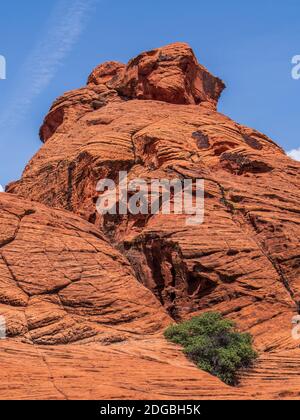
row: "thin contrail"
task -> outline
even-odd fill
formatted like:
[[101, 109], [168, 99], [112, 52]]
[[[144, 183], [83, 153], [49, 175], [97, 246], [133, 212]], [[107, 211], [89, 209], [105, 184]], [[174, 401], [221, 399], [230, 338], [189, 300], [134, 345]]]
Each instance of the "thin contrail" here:
[[24, 64], [21, 67], [19, 76], [17, 79], [14, 90], [7, 104], [6, 108], [0, 117], [0, 130], [14, 126], [22, 120], [26, 115], [34, 99], [42, 93], [47, 87], [59, 69], [68, 53], [70, 52], [79, 38], [88, 21], [89, 13], [98, 0], [60, 0], [46, 23], [46, 30], [44, 35], [34, 48]]

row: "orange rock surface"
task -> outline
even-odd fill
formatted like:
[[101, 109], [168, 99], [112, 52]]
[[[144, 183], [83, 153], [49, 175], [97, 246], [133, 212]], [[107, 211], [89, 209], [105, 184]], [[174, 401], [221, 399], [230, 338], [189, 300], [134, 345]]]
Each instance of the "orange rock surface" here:
[[[265, 135], [237, 123], [217, 112], [217, 102], [225, 84], [199, 65], [189, 45], [179, 43], [142, 54], [125, 65], [110, 61], [96, 68], [89, 77], [87, 87], [67, 93], [55, 101], [41, 128], [41, 137], [45, 144], [26, 167], [21, 180], [9, 185], [6, 194], [0, 194], [1, 244], [0, 314], [7, 320], [9, 338], [0, 342], [3, 358], [4, 379], [0, 386], [0, 397], [39, 398], [223, 398], [300, 398], [299, 342], [291, 337], [292, 319], [300, 310], [300, 164], [287, 157], [282, 149]], [[239, 329], [252, 333], [260, 358], [252, 370], [241, 373], [240, 387], [232, 388], [192, 366], [175, 346], [166, 343], [162, 334], [167, 324], [210, 310], [221, 312], [238, 323]], [[129, 179], [142, 178], [150, 183], [152, 179], [205, 179], [205, 216], [203, 225], [186, 225], [186, 215], [100, 216], [96, 210], [98, 180], [109, 178], [118, 181], [118, 171], [127, 171]], [[26, 372], [20, 377], [21, 364], [18, 360], [21, 351]], [[31, 378], [31, 386], [21, 379], [26, 375]]]

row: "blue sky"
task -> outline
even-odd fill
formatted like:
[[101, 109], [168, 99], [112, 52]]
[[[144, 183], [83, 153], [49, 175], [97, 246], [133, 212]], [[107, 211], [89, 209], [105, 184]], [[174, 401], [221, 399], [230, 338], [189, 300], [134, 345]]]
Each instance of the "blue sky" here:
[[44, 0], [40, 2], [33, 0], [6, 0], [1, 2], [0, 29], [0, 55], [5, 56], [7, 65], [7, 80], [0, 80], [0, 185], [19, 178], [25, 165], [41, 144], [38, 137], [39, 127], [53, 100], [64, 92], [84, 85], [93, 67], [107, 60], [126, 62], [140, 52], [177, 41], [189, 42], [203, 65], [226, 82], [227, 88], [220, 102], [219, 110], [241, 123], [251, 126], [267, 134], [287, 150], [300, 148], [299, 128], [300, 80], [295, 80], [291, 77], [292, 57], [300, 54], [300, 30], [299, 26], [300, 0], [253, 0], [249, 2], [238, 0], [215, 0], [210, 2], [202, 0], [152, 0], [148, 2], [133, 0]]

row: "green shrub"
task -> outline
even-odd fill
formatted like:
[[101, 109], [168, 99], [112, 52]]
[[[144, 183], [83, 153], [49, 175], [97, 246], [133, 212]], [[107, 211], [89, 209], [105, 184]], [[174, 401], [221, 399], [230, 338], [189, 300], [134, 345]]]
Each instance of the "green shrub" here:
[[236, 330], [235, 325], [232, 321], [222, 318], [221, 314], [217, 313], [205, 313], [205, 314], [178, 325], [171, 325], [165, 332], [165, 338], [172, 342], [184, 346], [184, 353], [201, 369], [209, 373], [218, 377], [228, 385], [238, 385], [237, 374], [240, 369], [250, 367], [253, 362], [257, 357], [257, 353], [252, 349], [252, 338], [250, 334], [244, 333], [240, 333]]

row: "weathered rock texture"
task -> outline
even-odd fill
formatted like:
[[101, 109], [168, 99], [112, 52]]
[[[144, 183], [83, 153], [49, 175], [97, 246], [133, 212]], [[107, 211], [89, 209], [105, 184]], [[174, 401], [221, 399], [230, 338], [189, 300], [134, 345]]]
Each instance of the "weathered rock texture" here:
[[52, 210], [42, 205], [23, 201], [2, 193], [0, 199], [1, 235], [0, 262], [1, 278], [0, 289], [1, 315], [5, 317], [8, 337], [22, 337], [26, 342], [40, 344], [66, 344], [91, 339], [106, 343], [124, 340], [129, 337], [156, 333], [169, 323], [168, 316], [152, 294], [137, 281], [127, 260], [114, 249], [97, 229], [83, 220], [65, 212]]
[[[21, 198], [1, 196], [3, 226], [1, 254], [3, 275], [0, 286], [0, 313], [7, 317], [10, 339], [2, 342], [8, 378], [0, 387], [0, 396], [9, 397], [8, 388], [18, 389], [18, 397], [79, 398], [300, 398], [299, 342], [291, 338], [291, 318], [298, 313], [300, 304], [300, 164], [293, 161], [268, 137], [252, 129], [240, 125], [216, 111], [217, 102], [224, 87], [223, 83], [198, 64], [192, 50], [185, 44], [175, 44], [142, 54], [125, 65], [111, 61], [97, 67], [90, 76], [86, 87], [66, 94], [54, 103], [41, 128], [41, 137], [45, 144], [27, 166], [21, 180], [10, 185], [7, 190]], [[242, 375], [239, 389], [229, 388], [190, 365], [176, 348], [167, 344], [162, 337], [162, 332], [171, 319], [180, 320], [208, 310], [219, 311], [237, 322], [240, 329], [251, 333], [261, 357], [254, 369]], [[119, 170], [127, 170], [130, 178], [205, 179], [205, 219], [202, 225], [188, 226], [184, 215], [124, 216], [101, 216], [96, 212], [97, 182], [104, 178], [118, 179]], [[19, 348], [23, 355], [33, 386], [28, 389], [18, 377], [18, 367], [11, 365]], [[21, 196], [44, 205], [24, 203]], [[37, 361], [44, 369], [37, 369]]]

